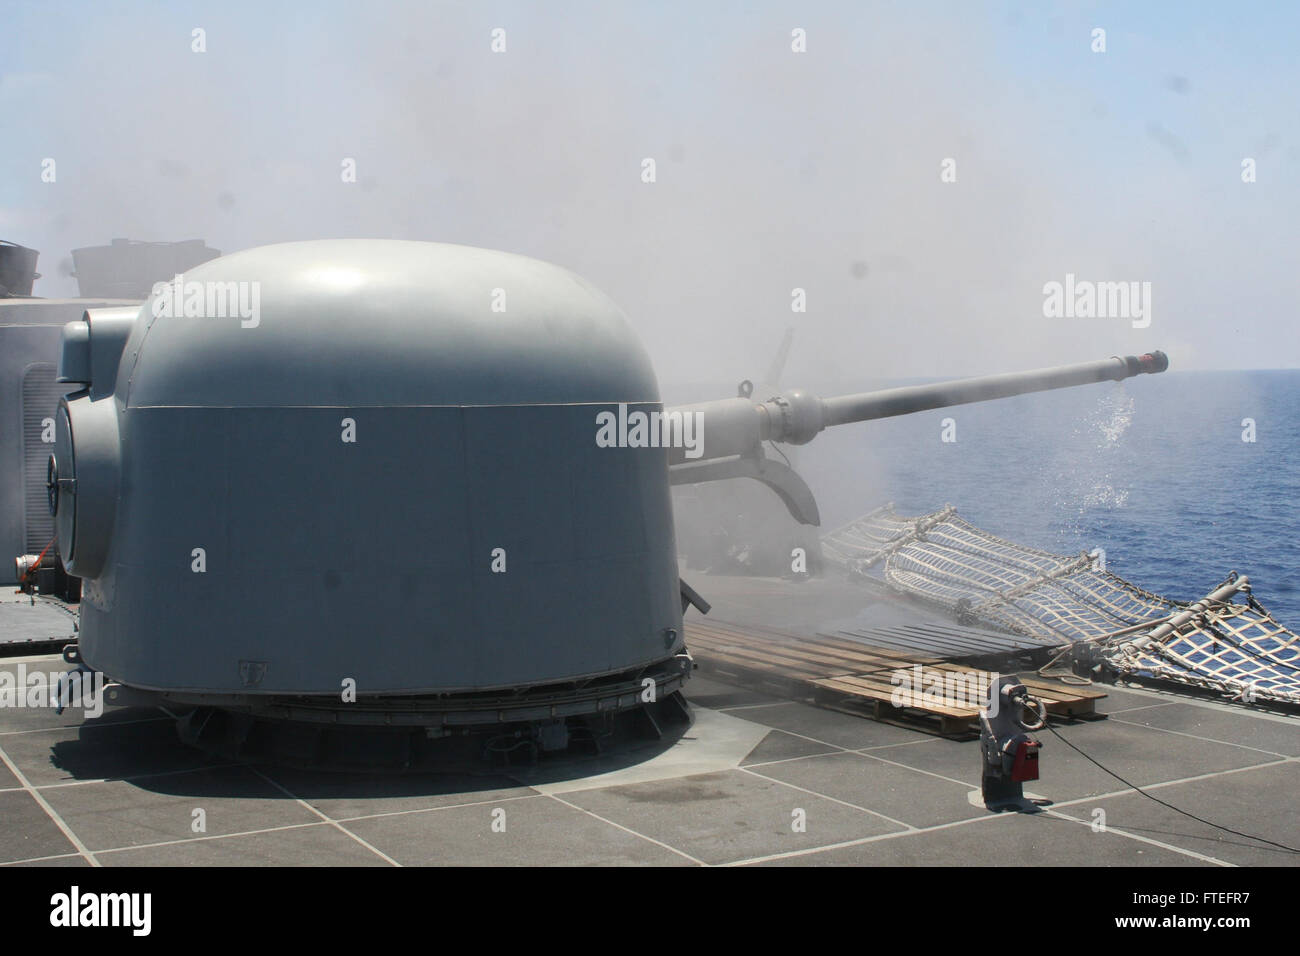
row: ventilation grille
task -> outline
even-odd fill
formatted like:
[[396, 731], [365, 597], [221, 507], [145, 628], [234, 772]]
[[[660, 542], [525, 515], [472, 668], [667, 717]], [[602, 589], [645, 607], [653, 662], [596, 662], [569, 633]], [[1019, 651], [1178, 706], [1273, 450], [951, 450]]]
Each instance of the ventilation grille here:
[[54, 519], [49, 513], [46, 486], [47, 461], [54, 448], [53, 441], [44, 441], [43, 437], [53, 438], [53, 423], [62, 389], [57, 380], [56, 366], [52, 364], [35, 364], [27, 369], [22, 382], [22, 408], [24, 484], [25, 546], [27, 553], [39, 554], [54, 536]]

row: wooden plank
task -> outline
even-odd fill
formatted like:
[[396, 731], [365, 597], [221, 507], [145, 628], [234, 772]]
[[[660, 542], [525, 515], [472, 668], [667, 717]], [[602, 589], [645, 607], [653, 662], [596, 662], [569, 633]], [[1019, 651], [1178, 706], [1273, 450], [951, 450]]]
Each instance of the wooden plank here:
[[919, 700], [900, 706], [893, 704], [893, 697], [898, 685], [884, 685], [859, 678], [848, 678], [830, 678], [814, 681], [819, 687], [836, 690], [851, 696], [865, 697], [895, 706], [899, 709], [915, 709], [957, 718], [974, 719], [978, 717], [978, 708], [953, 704], [939, 703], [920, 694]]
[[704, 654], [719, 654], [728, 655], [741, 654], [758, 655], [769, 660], [781, 659], [794, 664], [799, 664], [822, 669], [828, 674], [832, 672], [847, 673], [873, 669], [869, 662], [865, 668], [861, 661], [846, 661], [839, 658], [806, 652], [802, 649], [763, 643], [700, 644], [688, 641], [687, 646]]
[[[785, 636], [778, 638], [741, 632], [731, 637], [731, 643], [742, 643], [761, 644], [766, 647], [797, 648], [803, 653], [854, 664], [860, 670], [881, 669], [896, 666], [898, 661], [904, 659], [894, 652], [866, 645], [850, 645], [846, 642], [829, 642], [812, 638]], [[716, 639], [716, 635], [705, 635], [705, 641]], [[691, 634], [688, 630], [688, 643]]]
[[817, 653], [835, 657], [844, 661], [865, 664], [860, 670], [879, 669], [896, 669], [903, 665], [910, 666], [918, 661], [911, 657], [890, 652], [885, 649], [862, 645], [852, 649], [842, 648], [830, 643], [811, 639], [801, 639], [796, 642], [797, 646], [807, 648], [815, 648]]
[[862, 689], [846, 693], [846, 688], [838, 687], [829, 682], [817, 684], [813, 700], [818, 705], [858, 716], [868, 716], [878, 721], [925, 732], [937, 732], [942, 736], [969, 739], [977, 734], [977, 718], [965, 713], [945, 713], [923, 708], [900, 708], [893, 706], [889, 693], [874, 695]]
[[692, 631], [723, 637], [743, 638], [784, 642], [796, 639], [798, 635], [788, 633], [761, 626], [744, 626], [728, 624], [723, 622], [702, 622], [692, 621], [684, 626], [688, 633]]
[[[1096, 711], [1096, 701], [1107, 697], [1107, 693], [1086, 687], [1064, 684], [1053, 684], [1041, 678], [1030, 678], [1021, 680], [1030, 691], [1044, 701], [1047, 711], [1050, 715], [1076, 717], [1102, 717]], [[1045, 699], [1049, 694], [1061, 696], [1055, 701]]]
[[749, 634], [721, 635], [689, 629], [685, 632], [687, 647], [716, 650], [743, 647], [783, 656], [815, 661], [821, 664], [848, 672], [865, 672], [877, 670], [898, 669], [901, 659], [877, 654], [866, 648], [851, 652], [825, 648], [818, 642], [801, 640], [771, 641], [764, 639], [755, 639]]
[[769, 672], [776, 672], [786, 676], [801, 676], [813, 679], [850, 673], [850, 670], [828, 668], [794, 658], [785, 658], [746, 648], [730, 648], [701, 652], [696, 656], [702, 661], [727, 662]]
[[[1037, 678], [1024, 678], [1013, 674], [1004, 676], [1014, 676], [1027, 688], [1036, 692], [1033, 696], [1041, 696], [1046, 704], [1050, 701], [1061, 701], [1076, 702], [1106, 698], [1106, 693], [1084, 687], [1049, 681]], [[992, 671], [970, 668], [950, 661], [924, 666], [924, 673], [928, 676], [930, 671], [957, 674], [975, 674], [981, 682], [987, 684]]]
[[797, 655], [831, 664], [846, 664], [859, 671], [895, 669], [905, 662], [909, 667], [913, 661], [878, 654], [872, 649], [865, 648], [854, 651], [843, 651], [836, 648], [828, 648], [816, 642], [797, 641], [781, 642], [748, 639], [744, 637], [734, 637], [722, 642], [712, 636], [701, 638], [688, 632], [686, 639], [688, 646], [732, 646], [745, 645], [770, 651]]
[[1096, 714], [1095, 700], [1075, 700], [1054, 702], [1046, 705], [1046, 709], [1049, 716], [1068, 717], [1101, 717], [1106, 716]]
[[[944, 661], [930, 665], [925, 665], [926, 671], [933, 671], [956, 674], [974, 674], [979, 675], [980, 679], [987, 682], [994, 672], [985, 669], [977, 668], [948, 661]], [[999, 672], [999, 676], [1004, 676]]]
[[[893, 703], [893, 694], [898, 691], [897, 685], [874, 682], [860, 678], [824, 678], [817, 683], [822, 687], [834, 687], [846, 693], [857, 693]], [[919, 710], [931, 710], [959, 717], [979, 717], [979, 707], [940, 700], [923, 693], [912, 698], [921, 702], [907, 705]]]
[[815, 676], [792, 676], [779, 671], [768, 671], [747, 665], [744, 661], [720, 660], [702, 661], [701, 666], [705, 673], [725, 678], [734, 682], [741, 686], [766, 689], [789, 699], [800, 700], [809, 698], [813, 693]]
[[823, 653], [841, 652], [850, 655], [864, 655], [874, 663], [882, 657], [887, 661], [902, 660], [925, 663], [932, 660], [938, 662], [940, 658], [889, 648], [884, 648], [853, 640], [822, 634], [811, 637], [792, 634], [761, 626], [743, 626], [728, 624], [724, 622], [692, 622], [683, 626], [689, 643], [692, 634], [699, 634], [706, 639], [726, 636], [730, 638], [773, 642], [785, 645], [796, 643], [816, 648]]
[[1027, 687], [1047, 690], [1060, 691], [1081, 699], [1099, 699], [1106, 698], [1108, 694], [1088, 686], [1081, 686], [1051, 681], [1045, 678], [1021, 678], [1021, 682]]
[[732, 655], [740, 654], [757, 655], [769, 660], [781, 659], [812, 668], [824, 668], [829, 667], [850, 673], [853, 669], [852, 664], [845, 668], [844, 663], [835, 659], [803, 654], [797, 650], [776, 645], [756, 642], [704, 643], [687, 641], [687, 646], [699, 654]]
[[903, 663], [897, 660], [881, 657], [870, 654], [855, 654], [835, 652], [829, 652], [815, 645], [800, 645], [792, 646], [793, 652], [828, 662], [846, 666], [854, 672], [892, 671], [898, 669]]
[[[1106, 695], [1093, 692], [1087, 697], [1076, 696], [1058, 687], [1040, 690], [1027, 684], [1026, 687], [1035, 693], [1043, 703], [1048, 714], [1055, 716], [1083, 716], [1095, 713], [1095, 700]], [[964, 675], [973, 672], [978, 688], [982, 692], [990, 683], [991, 673], [986, 671], [968, 671], [952, 666], [922, 667], [920, 692], [923, 696], [942, 679], [945, 690], [950, 684], [945, 675]], [[888, 691], [891, 697], [896, 685], [892, 680], [886, 681], [883, 674], [876, 673], [840, 679], [865, 688], [871, 687], [882, 693]]]
[[[992, 674], [987, 671], [967, 668], [924, 665], [920, 665], [920, 693], [926, 693], [928, 689], [937, 684], [944, 688], [962, 687], [968, 692], [976, 693], [982, 702], [992, 679]], [[916, 667], [908, 669], [908, 681], [915, 684], [914, 676]]]
[[880, 656], [900, 660], [905, 660], [911, 663], [939, 663], [943, 658], [927, 654], [920, 650], [904, 649], [885, 647], [825, 634], [819, 634], [814, 638], [800, 638], [800, 640], [814, 640], [820, 643], [845, 648], [854, 648], [869, 651]]
[[722, 666], [761, 673], [768, 676], [778, 676], [784, 679], [812, 681], [835, 675], [827, 675], [822, 671], [812, 671], [786, 666], [775, 666], [768, 662], [742, 657], [720, 657], [700, 659], [703, 666], [716, 668]]

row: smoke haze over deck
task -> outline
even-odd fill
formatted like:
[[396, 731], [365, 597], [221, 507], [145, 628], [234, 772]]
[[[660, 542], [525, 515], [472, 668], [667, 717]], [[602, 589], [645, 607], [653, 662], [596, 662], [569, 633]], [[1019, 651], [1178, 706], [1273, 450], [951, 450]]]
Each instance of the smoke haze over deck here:
[[[849, 4], [481, 2], [160, 4], [155, 0], [0, 0], [0, 234], [43, 251], [38, 295], [76, 292], [61, 264], [102, 254], [104, 283], [123, 293], [184, 272], [148, 306], [86, 310], [87, 298], [0, 301], [0, 536], [13, 569], [0, 616], [0, 864], [49, 865], [951, 865], [1279, 865], [1300, 834], [1295, 724], [1300, 678], [1284, 655], [1300, 641], [1300, 366], [1295, 328], [1295, 12], [904, 2]], [[1062, 720], [1022, 813], [988, 814], [1038, 771], [1036, 746], [1005, 719], [973, 741], [980, 714], [977, 687], [1013, 673]], [[13, 918], [57, 923], [86, 880], [25, 874]], [[189, 889], [169, 873], [159, 885], [158, 928], [193, 935]], [[1138, 877], [1088, 898], [1081, 923], [1154, 901]], [[70, 665], [92, 680], [95, 700], [52, 715], [49, 691]], [[1228, 606], [1230, 569], [1289, 629]], [[118, 269], [116, 236], [148, 241], [136, 269]], [[1099, 687], [1036, 680], [1069, 669]], [[1154, 695], [1151, 674], [1188, 683]], [[934, 913], [933, 894], [898, 894]]]
[[[787, 325], [797, 334], [785, 381], [808, 387], [900, 377], [980, 374], [1164, 347], [1175, 369], [1297, 367], [1295, 225], [1300, 219], [1300, 91], [1291, 47], [1300, 13], [1264, 4], [1215, 7], [993, 4], [613, 6], [574, 3], [453, 6], [324, 3], [298, 8], [257, 5], [40, 4], [5, 1], [0, 32], [0, 236], [42, 250], [36, 295], [75, 295], [75, 281], [59, 273], [71, 249], [124, 237], [161, 240], [201, 237], [225, 252], [284, 240], [357, 236], [424, 239], [500, 248], [555, 262], [593, 282], [627, 311], [666, 386], [760, 375]], [[1152, 326], [1135, 330], [1127, 320], [1044, 319], [1042, 286], [1070, 274], [1092, 281], [1151, 281]], [[808, 312], [791, 314], [792, 288], [807, 289]], [[42, 158], [57, 160], [58, 182], [41, 183]], [[1258, 182], [1241, 182], [1242, 158], [1256, 159]], [[340, 162], [356, 159], [357, 183], [340, 182]], [[507, 53], [490, 52], [493, 28], [506, 29]], [[807, 30], [807, 53], [791, 53], [791, 31]], [[955, 158], [957, 182], [940, 183], [940, 163]], [[1090, 51], [1093, 28], [1106, 28], [1106, 53]], [[191, 52], [192, 28], [205, 29], [207, 53]], [[656, 159], [657, 182], [640, 181], [643, 158]]]

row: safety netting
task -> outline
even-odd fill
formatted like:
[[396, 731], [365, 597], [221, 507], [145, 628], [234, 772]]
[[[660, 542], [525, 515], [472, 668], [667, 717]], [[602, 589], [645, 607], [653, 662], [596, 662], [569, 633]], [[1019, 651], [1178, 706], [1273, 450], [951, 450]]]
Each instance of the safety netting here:
[[1206, 608], [1195, 607], [1191, 621], [1180, 628], [1162, 627], [1166, 634], [1154, 633], [1113, 640], [1105, 646], [1106, 658], [1120, 673], [1171, 680], [1218, 691], [1231, 698], [1249, 703], [1268, 699], [1300, 705], [1300, 636], [1278, 623], [1253, 597], [1247, 594], [1247, 603], [1209, 601]]
[[887, 505], [822, 536], [824, 558], [854, 576], [879, 582], [894, 590], [948, 610], [960, 623], [1018, 633], [1061, 645], [1065, 651], [1087, 647], [1122, 675], [1170, 680], [1222, 693], [1236, 700], [1300, 703], [1300, 637], [1274, 620], [1252, 595], [1248, 578], [1233, 575], [1198, 602], [1179, 602], [1154, 594], [1104, 570], [1095, 555], [1062, 556], [1002, 539], [964, 521], [951, 506], [928, 515], [905, 517]]

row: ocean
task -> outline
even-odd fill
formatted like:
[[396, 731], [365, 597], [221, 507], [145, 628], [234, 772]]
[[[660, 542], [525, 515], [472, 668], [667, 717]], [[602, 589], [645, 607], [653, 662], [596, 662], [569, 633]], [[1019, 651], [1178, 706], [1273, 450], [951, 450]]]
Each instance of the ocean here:
[[[1176, 372], [1015, 398], [830, 429], [796, 453], [796, 463], [818, 497], [825, 531], [891, 500], [903, 514], [923, 514], [951, 502], [968, 521], [1001, 537], [1065, 555], [1103, 548], [1108, 570], [1148, 590], [1179, 600], [1200, 599], [1233, 570], [1250, 576], [1256, 598], [1283, 624], [1300, 631], [1300, 369], [1240, 372]], [[955, 441], [942, 442], [946, 418]]]

